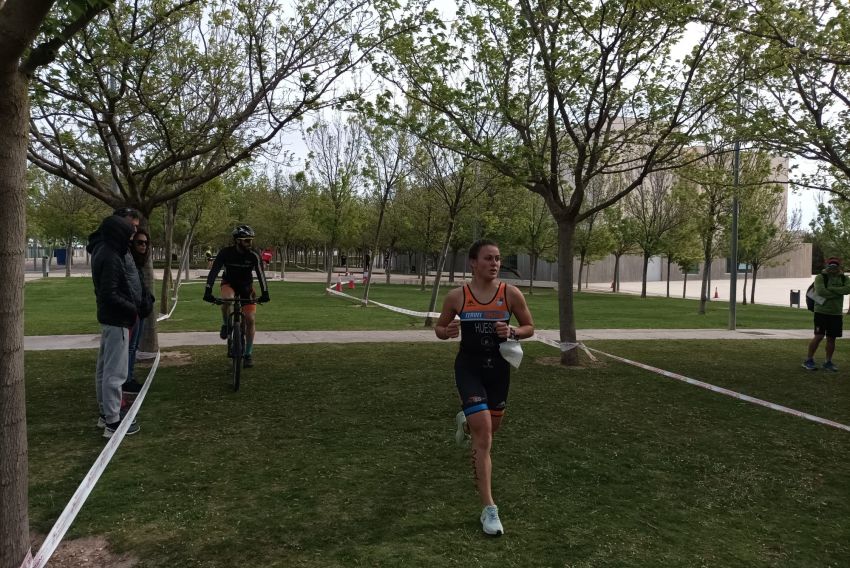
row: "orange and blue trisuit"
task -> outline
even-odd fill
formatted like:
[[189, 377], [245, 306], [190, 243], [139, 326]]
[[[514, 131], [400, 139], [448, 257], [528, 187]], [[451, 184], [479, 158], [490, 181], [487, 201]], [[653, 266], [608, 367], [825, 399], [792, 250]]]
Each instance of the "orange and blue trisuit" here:
[[511, 317], [511, 312], [507, 302], [505, 283], [500, 283], [495, 295], [484, 303], [474, 296], [468, 284], [463, 286], [463, 306], [459, 314], [461, 334], [460, 349], [455, 361], [455, 378], [465, 416], [488, 410], [492, 416], [502, 416], [505, 411], [510, 379], [510, 366], [499, 353], [499, 343], [505, 340], [496, 335], [495, 324], [500, 321], [508, 323]]

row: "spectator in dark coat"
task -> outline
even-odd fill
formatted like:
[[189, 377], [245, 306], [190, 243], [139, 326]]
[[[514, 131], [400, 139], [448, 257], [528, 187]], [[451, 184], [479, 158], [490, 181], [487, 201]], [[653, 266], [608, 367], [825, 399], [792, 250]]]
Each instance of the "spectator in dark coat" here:
[[[129, 341], [129, 330], [135, 325], [143, 300], [143, 292], [137, 269], [125, 261], [131, 238], [135, 232], [135, 225], [130, 219], [113, 215], [104, 219], [97, 231], [90, 236], [87, 248], [92, 256], [92, 274], [97, 304], [97, 317], [101, 327], [101, 337], [96, 369], [96, 393], [105, 437], [110, 439], [120, 424], [120, 407], [122, 395], [122, 386], [127, 377]], [[138, 425], [134, 423], [129, 428], [128, 435], [138, 431]]]

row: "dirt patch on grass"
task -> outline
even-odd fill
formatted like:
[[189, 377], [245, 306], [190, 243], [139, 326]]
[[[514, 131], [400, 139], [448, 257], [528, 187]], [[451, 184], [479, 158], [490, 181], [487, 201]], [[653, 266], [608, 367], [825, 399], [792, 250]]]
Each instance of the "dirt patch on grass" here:
[[[49, 560], [48, 565], [52, 568], [132, 568], [138, 565], [139, 560], [129, 555], [119, 555], [112, 552], [105, 538], [99, 537], [87, 537], [79, 539], [62, 541]], [[45, 536], [33, 536], [33, 548], [35, 554]]]
[[[177, 351], [162, 351], [161, 353], [159, 367], [174, 367], [190, 365], [192, 362], [192, 357], [189, 353]], [[149, 368], [152, 366], [154, 359], [138, 360], [136, 364], [138, 367]]]
[[607, 364], [601, 360], [594, 361], [588, 360], [581, 360], [578, 366], [565, 367], [561, 366], [560, 357], [556, 356], [552, 356], [548, 357], [539, 357], [534, 359], [534, 362], [544, 366], [559, 367], [565, 370], [571, 370], [580, 371], [588, 369], [595, 369], [607, 367]]

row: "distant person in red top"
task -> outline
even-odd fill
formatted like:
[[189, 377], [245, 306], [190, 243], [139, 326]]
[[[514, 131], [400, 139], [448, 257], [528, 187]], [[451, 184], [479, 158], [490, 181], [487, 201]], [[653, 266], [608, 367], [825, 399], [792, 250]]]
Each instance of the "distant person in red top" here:
[[[447, 295], [435, 329], [436, 337], [444, 340], [460, 336], [460, 349], [455, 361], [455, 378], [462, 408], [456, 417], [456, 441], [463, 446], [467, 436], [471, 436], [472, 461], [476, 485], [484, 508], [480, 517], [484, 534], [498, 536], [504, 532], [491, 491], [492, 467], [490, 452], [494, 435], [499, 429], [505, 412], [510, 380], [510, 365], [503, 356], [501, 344], [509, 340], [528, 338], [534, 334], [534, 324], [523, 294], [518, 288], [500, 281], [498, 277], [501, 264], [500, 252], [496, 243], [490, 240], [482, 239], [473, 244], [468, 254], [473, 279], [469, 284], [451, 290]], [[512, 317], [516, 318], [517, 328], [509, 325]]]
[[271, 261], [273, 256], [273, 252], [271, 247], [268, 247], [262, 251], [261, 255], [261, 259], [264, 264], [264, 269], [267, 270]]

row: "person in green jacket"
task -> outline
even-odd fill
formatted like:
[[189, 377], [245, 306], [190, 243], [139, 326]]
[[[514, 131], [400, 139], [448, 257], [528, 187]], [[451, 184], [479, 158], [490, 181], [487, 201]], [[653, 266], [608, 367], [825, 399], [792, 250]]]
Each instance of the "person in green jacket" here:
[[814, 336], [808, 345], [808, 357], [802, 366], [807, 370], [814, 371], [818, 368], [813, 358], [822, 340], [826, 335], [826, 360], [822, 366], [823, 370], [834, 372], [838, 370], [832, 361], [836, 338], [842, 336], [843, 326], [843, 313], [844, 295], [850, 294], [850, 282], [841, 269], [841, 260], [836, 257], [830, 257], [826, 262], [825, 268], [815, 277], [814, 290], [817, 297], [815, 301], [814, 312]]

